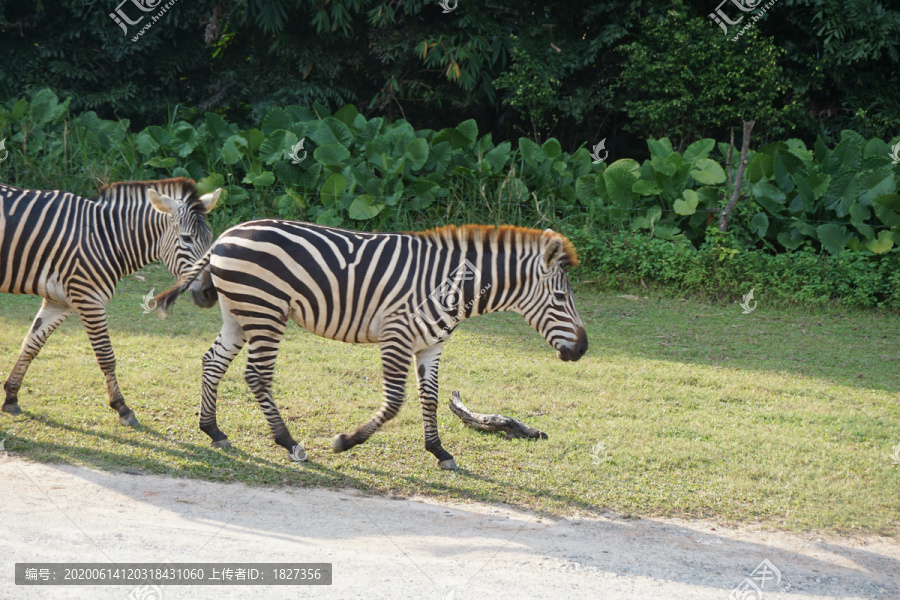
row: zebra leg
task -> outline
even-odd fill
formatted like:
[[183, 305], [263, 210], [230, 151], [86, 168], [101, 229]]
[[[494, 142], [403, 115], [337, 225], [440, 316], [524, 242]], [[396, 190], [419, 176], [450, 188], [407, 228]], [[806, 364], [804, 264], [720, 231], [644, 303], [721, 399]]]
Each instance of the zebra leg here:
[[[248, 360], [245, 375], [245, 380], [253, 393], [265, 416], [276, 443], [286, 449], [293, 457], [297, 442], [293, 439], [281, 417], [272, 395], [272, 382], [275, 362], [279, 345], [284, 333], [286, 322], [279, 319], [274, 319], [264, 325], [245, 325], [245, 335], [249, 330], [258, 329], [249, 338]], [[298, 457], [298, 461], [306, 460]]]
[[457, 466], [452, 456], [442, 446], [438, 433], [436, 415], [438, 403], [438, 374], [439, 360], [442, 348], [438, 344], [415, 354], [418, 394], [422, 407], [424, 430], [425, 449], [435, 456], [441, 469], [456, 470]]
[[381, 343], [381, 353], [383, 368], [384, 401], [376, 414], [366, 423], [358, 427], [352, 435], [339, 434], [333, 439], [332, 448], [335, 453], [340, 453], [366, 441], [382, 424], [395, 416], [404, 401], [406, 380], [412, 359], [411, 353], [407, 346], [407, 342], [400, 340], [390, 340]]
[[231, 446], [227, 436], [218, 428], [216, 416], [217, 393], [219, 383], [232, 362], [246, 342], [243, 330], [229, 310], [226, 309], [223, 302], [223, 326], [215, 341], [203, 358], [201, 405], [199, 429], [211, 437], [213, 447], [226, 448]]
[[72, 308], [49, 300], [45, 298], [41, 307], [34, 320], [31, 330], [24, 339], [19, 357], [4, 384], [4, 389], [6, 393], [5, 401], [2, 407], [2, 411], [13, 415], [21, 414], [21, 410], [18, 404], [17, 394], [29, 365], [36, 357], [50, 335], [72, 312]]
[[105, 307], [101, 304], [93, 304], [89, 305], [76, 305], [75, 309], [83, 324], [92, 346], [98, 363], [105, 377], [109, 398], [109, 406], [119, 414], [119, 422], [126, 426], [135, 426], [139, 424], [132, 409], [128, 407], [120, 390], [115, 373], [116, 361], [109, 337]]

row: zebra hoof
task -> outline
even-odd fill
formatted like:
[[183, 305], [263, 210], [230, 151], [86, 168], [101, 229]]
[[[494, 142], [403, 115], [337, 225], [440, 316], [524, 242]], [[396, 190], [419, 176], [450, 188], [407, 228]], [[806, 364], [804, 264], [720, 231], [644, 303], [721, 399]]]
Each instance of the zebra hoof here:
[[346, 450], [350, 447], [349, 442], [349, 437], [345, 434], [342, 433], [335, 436], [332, 443], [332, 449], [334, 453], [340, 453]]
[[21, 415], [22, 411], [18, 404], [4, 404], [2, 407], [2, 411], [13, 416]]
[[120, 415], [119, 420], [120, 424], [124, 426], [132, 427], [140, 425], [133, 412], [131, 412], [126, 415]]
[[230, 441], [226, 436], [225, 438], [217, 441], [211, 441], [211, 445], [216, 448], [226, 449], [233, 447]]
[[439, 468], [446, 470], [457, 470], [458, 468], [455, 460], [451, 458], [452, 459], [443, 460], [438, 463]]

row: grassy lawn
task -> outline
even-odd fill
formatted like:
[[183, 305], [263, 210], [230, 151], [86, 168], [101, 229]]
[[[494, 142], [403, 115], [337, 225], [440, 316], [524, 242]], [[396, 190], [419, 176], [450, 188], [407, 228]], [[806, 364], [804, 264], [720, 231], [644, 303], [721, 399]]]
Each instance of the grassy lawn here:
[[[622, 298], [583, 288], [576, 293], [592, 346], [580, 363], [564, 363], [518, 314], [487, 315], [464, 323], [445, 346], [442, 362], [439, 425], [443, 443], [461, 467], [457, 472], [441, 471], [423, 445], [420, 410], [411, 378], [403, 411], [365, 444], [338, 456], [329, 451], [332, 435], [353, 432], [381, 403], [380, 361], [376, 347], [347, 345], [318, 338], [292, 325], [282, 346], [275, 377], [275, 396], [295, 439], [304, 440], [311, 461], [298, 467], [271, 440], [265, 420], [243, 381], [244, 351], [235, 362], [220, 387], [219, 425], [236, 447], [230, 451], [214, 450], [198, 427], [200, 359], [219, 331], [219, 309], [200, 310], [184, 298], [166, 322], [141, 313], [140, 300], [153, 286], [158, 293], [173, 281], [158, 264], [122, 282], [108, 312], [122, 390], [143, 426], [132, 430], [119, 425], [107, 402], [104, 383], [79, 320], [73, 315], [52, 337], [31, 368], [19, 395], [24, 414], [16, 419], [0, 413], [0, 437], [13, 454], [27, 459], [263, 485], [346, 486], [375, 492], [509, 503], [555, 514], [610, 510], [626, 514], [717, 518], [722, 521], [826, 532], [900, 533], [900, 466], [892, 464], [891, 451], [900, 441], [900, 315], [766, 307], [763, 296], [756, 311], [745, 316], [736, 305], [705, 305], [690, 301]], [[511, 415], [548, 433], [548, 441], [511, 440], [466, 429], [446, 406], [451, 390], [458, 390], [470, 410]], [[40, 302], [39, 298], [0, 295], [0, 376], [6, 377]]]

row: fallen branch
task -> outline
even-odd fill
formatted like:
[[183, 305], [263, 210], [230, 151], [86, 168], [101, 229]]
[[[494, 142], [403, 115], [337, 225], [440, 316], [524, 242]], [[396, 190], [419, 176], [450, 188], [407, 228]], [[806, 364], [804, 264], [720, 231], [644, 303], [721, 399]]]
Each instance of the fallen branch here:
[[503, 415], [475, 413], [471, 412], [462, 402], [458, 391], [452, 391], [449, 406], [452, 412], [462, 420], [464, 424], [475, 429], [486, 431], [504, 431], [508, 438], [515, 438], [548, 439], [547, 434], [531, 427], [515, 419]]

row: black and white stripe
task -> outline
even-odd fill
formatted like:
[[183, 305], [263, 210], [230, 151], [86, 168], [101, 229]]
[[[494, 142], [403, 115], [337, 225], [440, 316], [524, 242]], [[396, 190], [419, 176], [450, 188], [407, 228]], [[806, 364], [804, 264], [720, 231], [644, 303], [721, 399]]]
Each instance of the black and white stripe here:
[[[104, 187], [97, 198], [89, 199], [61, 191], [26, 190], [0, 184], [0, 293], [42, 295], [44, 301], [24, 342], [19, 357], [4, 384], [6, 395], [2, 410], [11, 414], [20, 414], [17, 394], [27, 369], [52, 332], [75, 310], [83, 323], [106, 381], [110, 405], [119, 415], [119, 421], [125, 425], [138, 424], [133, 412], [126, 404], [115, 377], [115, 358], [108, 334], [105, 307], [122, 277], [160, 258], [175, 276], [184, 275], [208, 247], [213, 238], [204, 215], [215, 206], [220, 190], [200, 197], [191, 180], [179, 178], [158, 181], [119, 183]], [[191, 287], [198, 305], [211, 306], [216, 297], [201, 289], [202, 279]]]
[[496, 311], [518, 311], [554, 347], [562, 360], [577, 360], [587, 351], [587, 338], [563, 266], [578, 262], [573, 247], [564, 237], [552, 231], [480, 226], [446, 227], [419, 233], [363, 233], [304, 223], [276, 220], [261, 220], [243, 223], [223, 233], [180, 285], [158, 296], [164, 309], [208, 266], [223, 312], [223, 328], [204, 358], [200, 426], [220, 448], [231, 445], [216, 423], [217, 385], [244, 344], [250, 345], [245, 378], [265, 414], [276, 442], [290, 451], [297, 447], [278, 411], [272, 396], [272, 375], [280, 341], [290, 319], [316, 335], [348, 343], [379, 343], [383, 366], [384, 402], [375, 415], [351, 435], [339, 434], [332, 442], [335, 453], [362, 443], [385, 422], [395, 416], [404, 399], [405, 383], [410, 365], [415, 359], [419, 395], [423, 411], [426, 449], [436, 456], [442, 468], [456, 468], [453, 457], [442, 448], [435, 421], [438, 402], [438, 363], [443, 342], [462, 319]]

